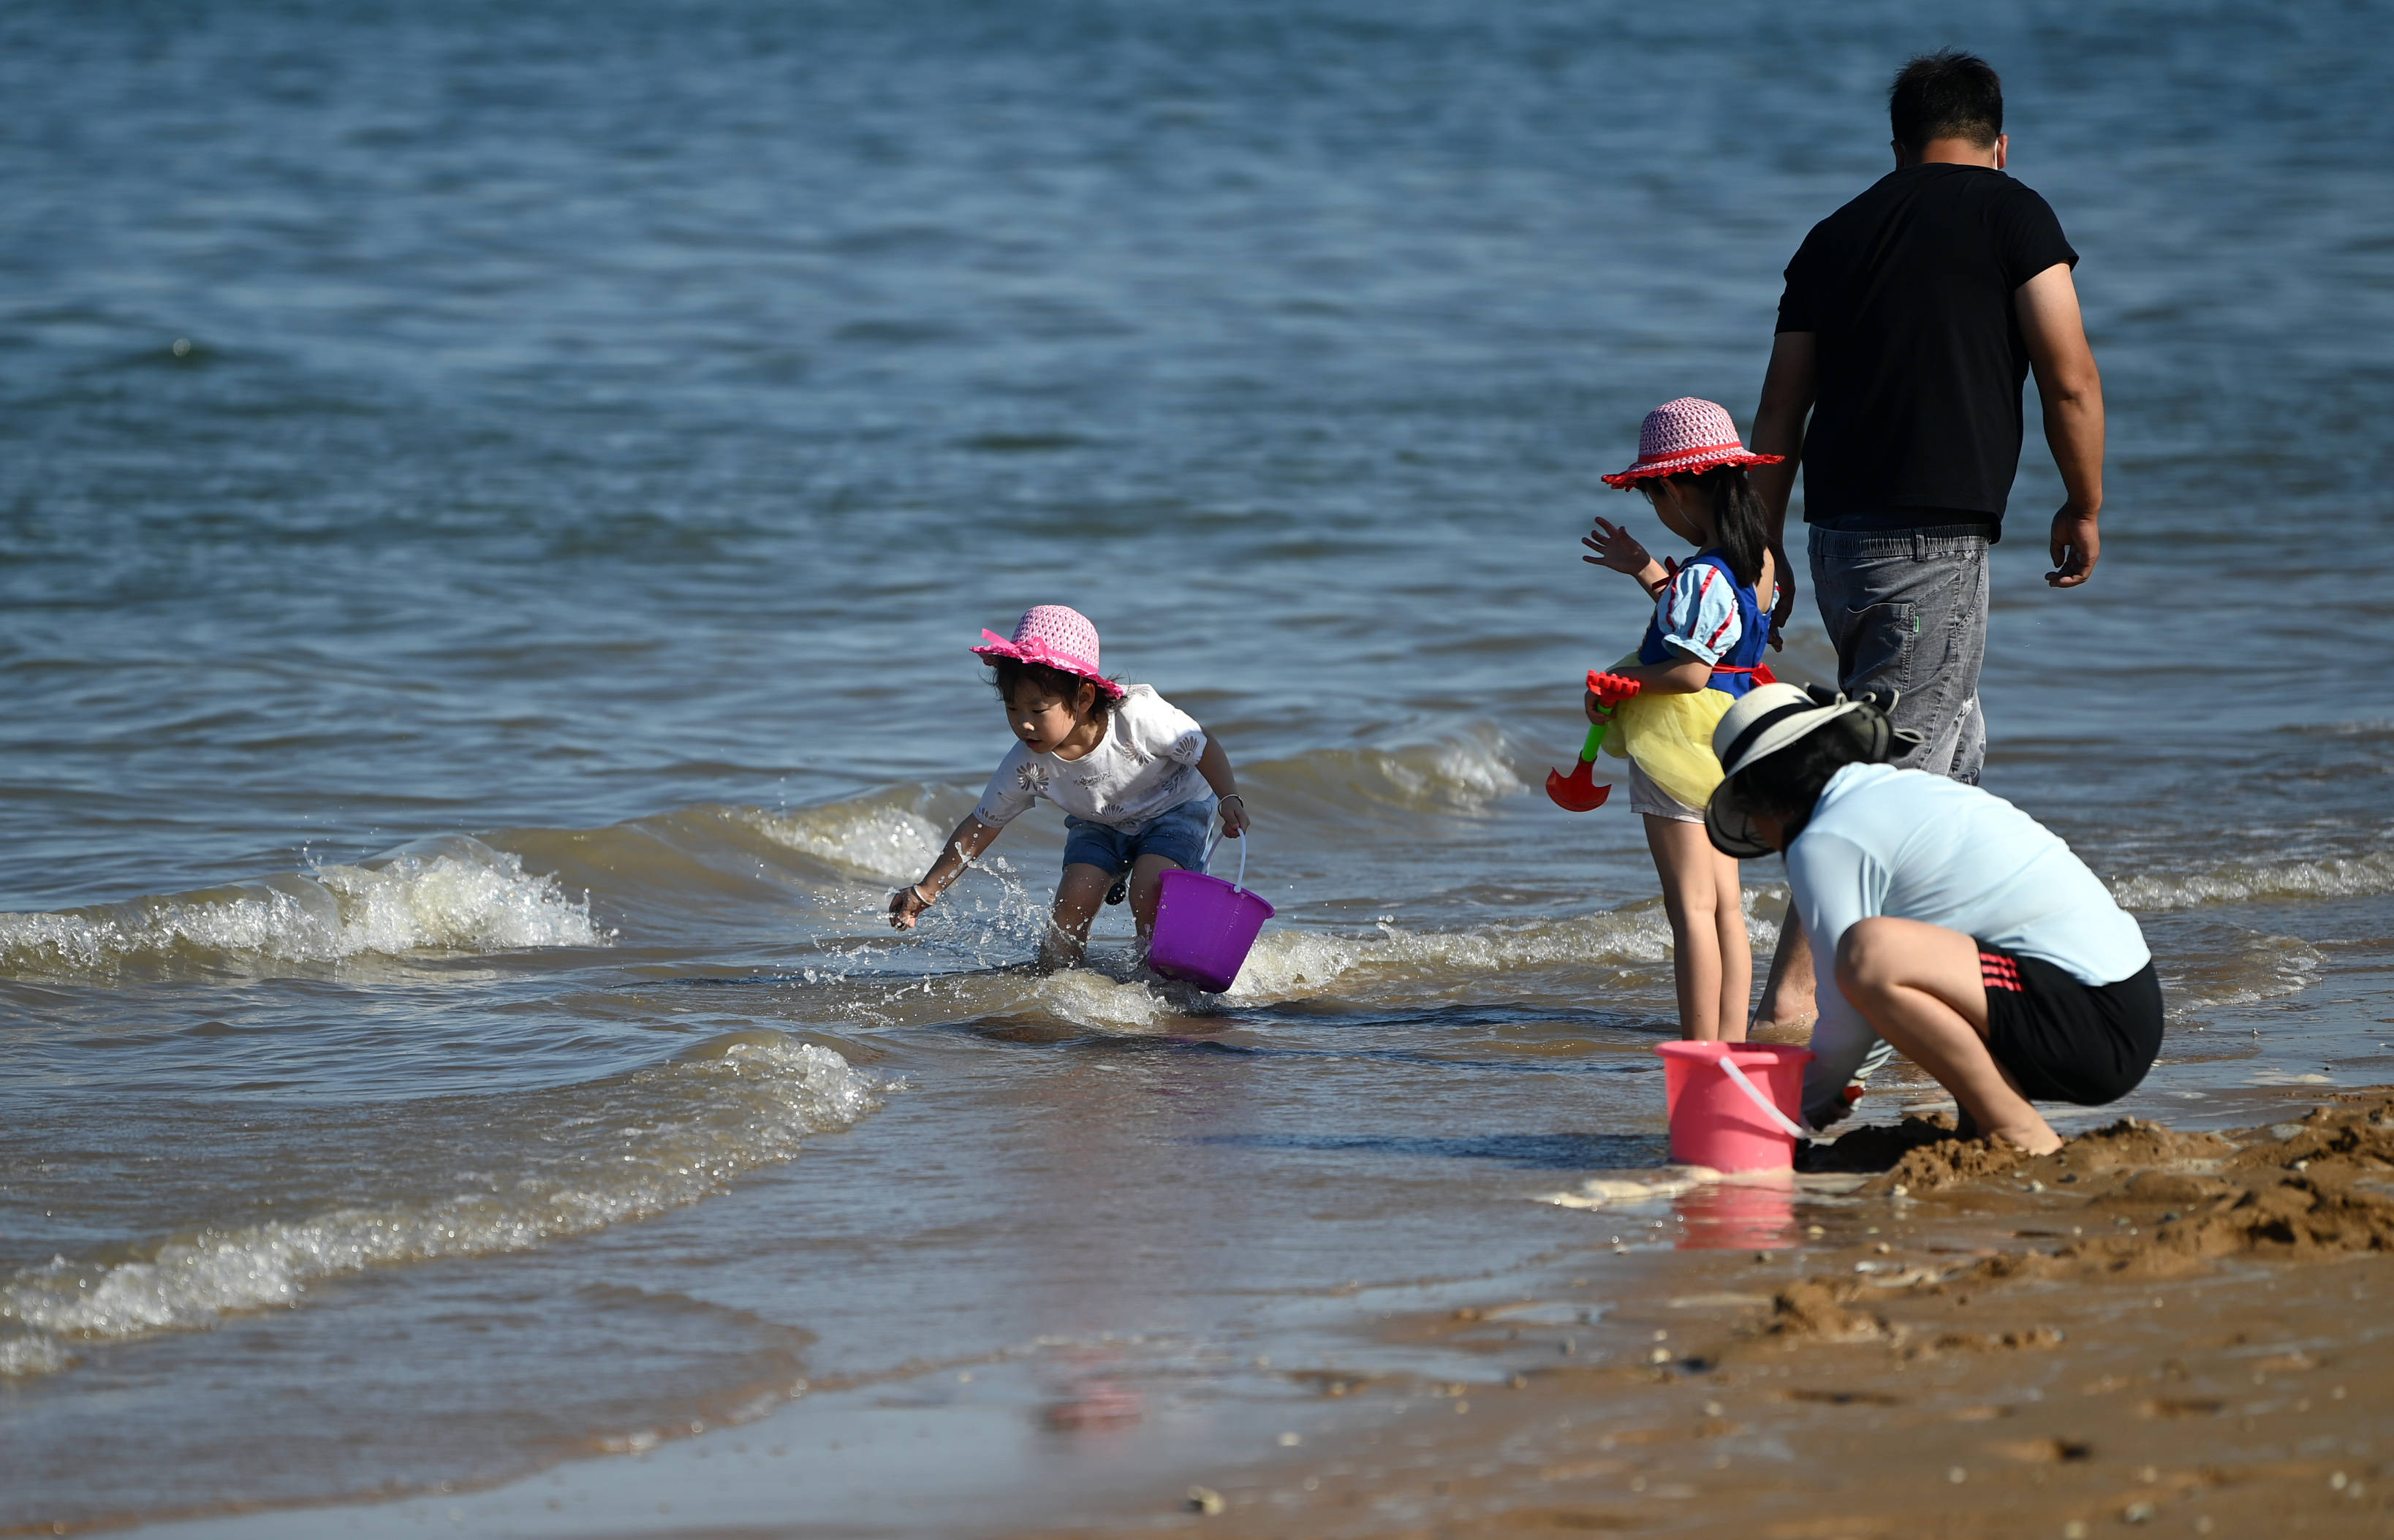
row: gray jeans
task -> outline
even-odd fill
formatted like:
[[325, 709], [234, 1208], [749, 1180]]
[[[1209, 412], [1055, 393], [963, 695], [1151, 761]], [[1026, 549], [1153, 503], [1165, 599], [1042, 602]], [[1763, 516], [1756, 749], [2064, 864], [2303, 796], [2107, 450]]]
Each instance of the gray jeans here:
[[1809, 569], [1822, 619], [1838, 657], [1838, 688], [1848, 691], [1891, 687], [1901, 692], [1893, 724], [1922, 734], [1924, 746], [1899, 763], [1977, 785], [1983, 764], [1987, 739], [1978, 692], [1985, 648], [1989, 591], [1987, 538], [1976, 529], [1930, 528], [1877, 532], [1840, 532], [1814, 526], [1809, 530]]

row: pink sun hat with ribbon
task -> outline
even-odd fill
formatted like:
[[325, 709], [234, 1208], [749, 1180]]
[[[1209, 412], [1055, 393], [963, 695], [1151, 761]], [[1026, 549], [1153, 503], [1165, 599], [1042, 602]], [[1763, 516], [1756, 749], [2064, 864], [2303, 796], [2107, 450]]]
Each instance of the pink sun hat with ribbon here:
[[1037, 605], [1023, 612], [1010, 640], [984, 628], [981, 642], [969, 650], [984, 659], [1006, 659], [1052, 668], [1092, 683], [1107, 699], [1119, 700], [1125, 693], [1124, 688], [1100, 674], [1100, 642], [1095, 625], [1078, 612], [1064, 605]]
[[1638, 458], [1628, 469], [1600, 478], [1608, 485], [1624, 488], [1641, 479], [1703, 471], [1718, 467], [1781, 463], [1785, 456], [1752, 453], [1744, 447], [1727, 411], [1716, 402], [1695, 398], [1680, 398], [1649, 412], [1641, 426]]

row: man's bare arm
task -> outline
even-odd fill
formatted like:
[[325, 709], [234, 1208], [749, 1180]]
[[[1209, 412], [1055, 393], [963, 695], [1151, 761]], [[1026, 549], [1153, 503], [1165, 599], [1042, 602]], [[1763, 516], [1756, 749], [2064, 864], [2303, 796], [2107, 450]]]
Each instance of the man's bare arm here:
[[1774, 644], [1793, 611], [1796, 586], [1783, 548], [1783, 525], [1802, 453], [1808, 420], [1817, 396], [1817, 355], [1815, 333], [1783, 332], [1776, 335], [1752, 429], [1751, 450], [1785, 456], [1781, 464], [1752, 467], [1748, 480], [1764, 509], [1777, 573], [1777, 592], [1771, 613]]
[[2071, 268], [2058, 263], [2022, 283], [2015, 293], [2015, 306], [2040, 394], [2045, 432], [2065, 488], [2066, 500], [2053, 518], [2050, 554], [2056, 569], [2046, 574], [2049, 586], [2066, 588], [2085, 583], [2099, 557], [2098, 518], [2103, 502], [2102, 469], [2105, 443], [2105, 421], [2099, 373], [2085, 336]]

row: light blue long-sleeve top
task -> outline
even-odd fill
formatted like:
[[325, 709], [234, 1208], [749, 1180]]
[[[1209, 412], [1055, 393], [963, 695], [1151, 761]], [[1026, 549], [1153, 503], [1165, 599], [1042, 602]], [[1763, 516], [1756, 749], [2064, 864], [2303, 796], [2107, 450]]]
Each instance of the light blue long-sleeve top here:
[[1881, 765], [1848, 765], [1829, 780], [1811, 817], [1785, 854], [1794, 906], [1810, 941], [1822, 984], [1803, 1099], [1807, 1116], [1818, 1127], [1839, 1105], [1842, 1089], [1880, 1039], [1834, 983], [1835, 957], [1845, 930], [1862, 918], [1883, 915], [1926, 922], [2050, 963], [2093, 987], [2121, 981], [2142, 970], [2151, 958], [2138, 927], [2062, 839], [2000, 797], [1940, 775]]

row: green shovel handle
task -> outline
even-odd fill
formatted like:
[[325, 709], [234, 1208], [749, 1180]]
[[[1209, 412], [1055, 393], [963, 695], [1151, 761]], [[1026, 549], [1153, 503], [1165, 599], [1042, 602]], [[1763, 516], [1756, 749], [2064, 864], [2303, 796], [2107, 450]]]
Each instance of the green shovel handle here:
[[1598, 757], [1606, 731], [1606, 723], [1598, 722], [1591, 726], [1579, 757], [1583, 763], [1593, 763]]

